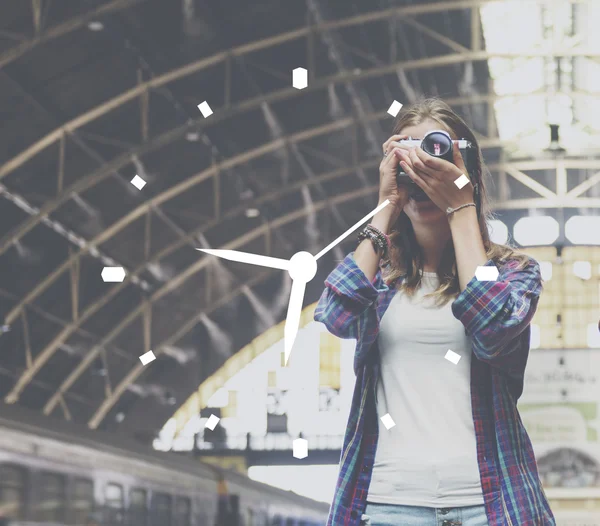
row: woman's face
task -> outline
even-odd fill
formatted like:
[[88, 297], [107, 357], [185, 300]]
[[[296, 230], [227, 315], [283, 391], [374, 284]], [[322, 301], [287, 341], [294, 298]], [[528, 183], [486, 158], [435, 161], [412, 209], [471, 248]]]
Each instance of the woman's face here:
[[[440, 223], [447, 223], [446, 211], [441, 209], [428, 198], [424, 201], [417, 201], [410, 198], [404, 208], [404, 210], [413, 225], [419, 224], [424, 225], [437, 225]], [[428, 132], [441, 129], [447, 131], [451, 136], [453, 140], [456, 140], [455, 134], [450, 130], [438, 123], [428, 119], [418, 125], [405, 127], [398, 133], [410, 136], [414, 139], [422, 139]], [[417, 185], [413, 183], [408, 183], [409, 188], [409, 196], [411, 191], [419, 189]]]

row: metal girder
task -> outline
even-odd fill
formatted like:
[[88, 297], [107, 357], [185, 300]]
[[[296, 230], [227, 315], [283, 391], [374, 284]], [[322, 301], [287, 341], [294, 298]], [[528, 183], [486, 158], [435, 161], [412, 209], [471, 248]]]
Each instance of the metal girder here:
[[[225, 249], [235, 249], [265, 234], [271, 229], [280, 227], [303, 218], [308, 214], [322, 210], [328, 207], [328, 201], [333, 201], [335, 205], [374, 194], [379, 191], [379, 185], [374, 185], [369, 187], [345, 193], [339, 196], [314, 203], [311, 211], [305, 207], [286, 214], [268, 223], [264, 223], [221, 247]], [[105, 399], [87, 424], [91, 428], [96, 428], [130, 383], [136, 379], [142, 371], [144, 366], [136, 363], [134, 367], [124, 378], [114, 390], [113, 394]], [[148, 307], [145, 302], [119, 324], [119, 330], [115, 329], [104, 339], [108, 342]], [[179, 280], [182, 274], [188, 274], [189, 269], [194, 269], [186, 278], [194, 274], [209, 263], [211, 257], [205, 257], [172, 279]], [[246, 283], [237, 289], [237, 293], [241, 292], [249, 285]], [[154, 295], [148, 302], [153, 303], [155, 300]], [[193, 316], [194, 320], [200, 316], [199, 313]], [[171, 344], [174, 340], [167, 339]], [[94, 354], [92, 349], [89, 355]], [[200, 311], [205, 313], [205, 308]], [[221, 301], [223, 305], [227, 301]], [[155, 355], [157, 350], [153, 349]]]
[[[152, 199], [141, 205], [106, 229], [95, 238], [88, 242], [86, 246], [58, 267], [41, 282], [16, 305], [6, 316], [6, 322], [11, 323], [23, 306], [31, 302], [45, 290], [69, 268], [77, 258], [105, 242], [128, 225], [143, 215], [148, 214], [160, 204], [176, 196], [193, 186], [202, 182], [212, 176], [219, 182], [218, 172], [246, 162], [261, 155], [269, 153], [282, 146], [286, 143], [294, 143], [337, 130], [356, 125], [356, 119], [348, 118], [298, 133], [286, 138], [279, 139], [255, 149], [236, 156], [220, 164], [213, 164], [212, 167], [162, 192]], [[45, 216], [53, 210], [47, 206], [42, 208], [37, 216], [32, 217], [17, 229], [6, 236], [7, 240], [0, 243], [0, 254], [34, 227], [36, 218]], [[485, 102], [491, 104], [500, 97], [493, 95], [480, 95], [475, 97], [460, 97], [447, 100], [451, 105], [469, 103]], [[98, 177], [110, 176], [116, 163], [112, 162], [109, 167], [102, 168], [94, 174]], [[486, 140], [482, 139], [481, 144], [482, 148], [499, 146], [503, 143], [497, 139]], [[378, 119], [385, 118], [386, 112], [367, 115], [367, 119]], [[219, 185], [215, 184], [215, 202], [218, 214], [219, 208]], [[126, 155], [119, 158], [122, 163], [128, 162], [130, 158]], [[569, 161], [569, 166], [575, 169], [578, 165], [576, 161]], [[590, 167], [589, 163], [585, 162], [585, 166]]]
[[[29, 305], [26, 307], [41, 317], [48, 321], [64, 327], [69, 324], [69, 322], [51, 313], [36, 305]], [[23, 324], [26, 361], [28, 367], [32, 362], [32, 357], [30, 344], [25, 339], [30, 335], [24, 331], [28, 329], [28, 318], [27, 309], [21, 309], [21, 323]], [[100, 340], [99, 336], [80, 327], [76, 332], [76, 334], [86, 339], [96, 341]], [[129, 354], [117, 346], [113, 345], [110, 351], [122, 358], [128, 358]], [[16, 301], [17, 297], [12, 294], [0, 289], [0, 297]]]
[[[219, 172], [245, 163], [253, 159], [272, 152], [286, 144], [299, 142], [357, 125], [357, 117], [343, 119], [297, 133], [291, 136], [278, 139], [254, 149], [237, 155], [220, 163], [213, 163], [212, 166], [166, 190], [139, 206], [128, 214], [111, 225], [53, 271], [18, 303], [6, 316], [6, 321], [9, 325], [24, 305], [30, 303], [67, 270], [71, 267], [75, 259], [87, 253], [91, 248], [101, 245], [134, 221], [166, 201], [175, 197], [192, 187], [214, 176], [218, 182]], [[19, 239], [32, 228], [29, 222], [24, 222], [28, 227], [21, 227], [18, 232], [9, 234], [11, 243]], [[484, 141], [482, 146], [500, 146], [498, 140]], [[215, 187], [215, 202], [219, 211], [219, 188], [218, 183]], [[384, 118], [384, 112], [366, 116], [370, 119]], [[40, 214], [49, 212], [42, 209]]]
[[73, 18], [53, 27], [49, 28], [44, 32], [39, 31], [41, 24], [41, 0], [32, 0], [34, 20], [35, 37], [22, 42], [18, 45], [0, 54], [0, 69], [32, 49], [38, 45], [65, 35], [82, 27], [86, 24], [100, 17], [128, 8], [145, 0], [113, 0], [97, 8], [90, 12]]
[[[201, 126], [203, 118], [199, 118], [162, 134], [126, 153], [112, 160], [96, 171], [78, 180], [58, 196], [41, 207], [37, 215], [31, 217], [0, 240], [0, 254], [6, 251], [13, 243], [32, 229], [47, 216], [68, 200], [74, 195], [89, 189], [110, 176], [114, 172], [131, 161], [132, 156], [141, 155], [166, 145], [178, 139], [191, 129], [196, 129]], [[256, 108], [262, 103], [275, 100], [285, 99], [297, 95], [298, 90], [292, 88], [278, 91], [263, 97], [259, 97], [234, 105], [227, 110], [211, 116], [211, 122], [219, 122], [238, 113]], [[314, 82], [306, 90], [314, 90], [326, 87], [329, 83], [343, 82], [345, 77], [352, 76], [356, 78], [373, 75], [375, 70], [387, 72], [397, 66], [395, 65], [363, 71], [359, 74], [351, 73], [344, 73]], [[404, 70], [414, 67], [425, 67], [425, 60], [430, 66], [435, 62], [438, 66], [442, 63], [453, 63], [479, 59], [457, 55], [449, 55], [430, 59], [417, 60], [403, 65]], [[32, 155], [29, 149], [0, 167], [0, 179], [27, 160]], [[483, 96], [472, 96], [447, 99], [447, 103], [454, 104], [459, 100], [464, 104], [470, 104], [480, 101], [489, 101], [499, 99], [494, 94]], [[61, 127], [60, 135], [69, 132]], [[385, 117], [386, 113], [381, 111], [379, 119]], [[48, 143], [44, 137], [44, 148], [54, 141]], [[38, 149], [39, 142], [31, 148]], [[517, 98], [517, 95], [510, 95], [509, 98]], [[532, 96], [528, 94], [518, 96]], [[497, 146], [503, 146], [502, 142]]]
[[[178, 240], [166, 247], [157, 254], [134, 270], [133, 274], [137, 274], [143, 271], [149, 262], [157, 261], [178, 249], [186, 243], [201, 233], [215, 227], [222, 219], [225, 220], [232, 218], [242, 213], [249, 206], [256, 206], [261, 204], [281, 197], [295, 191], [300, 191], [303, 187], [325, 182], [333, 179], [346, 176], [354, 171], [355, 166], [340, 169], [317, 176], [312, 181], [302, 181], [269, 193], [254, 200], [243, 204], [229, 211], [222, 217], [217, 218], [209, 223], [194, 230], [187, 234], [187, 240], [182, 238]], [[51, 399], [52, 403], [48, 403], [48, 412], [52, 411], [58, 399], [56, 397], [59, 392], [63, 392], [69, 388], [85, 369], [94, 359], [93, 353], [89, 353], [89, 363], [81, 364], [61, 385], [55, 396]], [[368, 161], [363, 163], [362, 167], [366, 169], [377, 167], [380, 162], [378, 159]], [[119, 291], [125, 286], [128, 278], [124, 282], [115, 286]], [[268, 229], [266, 235], [268, 240], [270, 233], [270, 225], [267, 224]], [[105, 343], [103, 341], [96, 346], [99, 348]], [[210, 292], [210, 288], [207, 286], [207, 296]], [[206, 271], [209, 271], [210, 267], [206, 267]], [[112, 288], [109, 293], [112, 297]]]
[[[30, 231], [45, 218], [74, 195], [87, 190], [111, 176], [114, 172], [130, 162], [132, 157], [141, 155], [164, 146], [181, 137], [190, 129], [194, 128], [201, 119], [192, 122], [173, 129], [122, 155], [112, 160], [94, 172], [80, 179], [62, 192], [59, 196], [42, 206], [37, 214], [29, 218], [3, 237], [0, 241], [0, 256], [14, 243]], [[231, 109], [218, 115], [210, 116], [213, 121], [220, 121], [239, 112], [257, 107], [267, 99], [271, 99], [283, 92], [279, 92], [265, 97], [259, 97], [235, 106]], [[445, 101], [451, 105], [471, 104], [482, 102], [490, 104], [502, 98], [493, 94], [450, 98]], [[383, 111], [372, 115], [368, 115], [367, 119], [377, 119], [386, 118], [387, 113]], [[505, 143], [501, 142], [493, 146], [501, 146]], [[284, 91], [291, 95], [289, 90]], [[512, 95], [508, 98], [517, 98]], [[521, 96], [531, 96], [531, 94]]]
[[[250, 53], [301, 38], [314, 38], [315, 33], [387, 19], [393, 16], [400, 17], [453, 10], [468, 9], [472, 10], [497, 0], [460, 0], [398, 7], [324, 23], [288, 32], [237, 47], [194, 62], [145, 82], [114, 98], [84, 113], [51, 132], [0, 167], [0, 180], [38, 153], [58, 140], [63, 133], [68, 133], [85, 125], [135, 98], [140, 97], [146, 92], [223, 62], [227, 64], [233, 57], [240, 57]], [[460, 53], [391, 64], [358, 72], [345, 72], [325, 78], [324, 81], [314, 82], [302, 91], [325, 87], [330, 83], [334, 84], [393, 73], [400, 67], [405, 70], [418, 69], [462, 63], [472, 61], [481, 61], [496, 57], [544, 57], [548, 55], [548, 50], [529, 50], [525, 53], [489, 53], [482, 49]], [[600, 52], [582, 49], [558, 50], [553, 51], [554, 56], [579, 56], [600, 57]], [[285, 98], [298, 94], [296, 89], [285, 90]], [[523, 3], [546, 3], [542, 0], [523, 0]], [[570, 0], [574, 3], [588, 4], [590, 0]], [[201, 122], [199, 118], [195, 125]], [[226, 75], [226, 89], [228, 84]], [[274, 100], [267, 97], [265, 100]]]
[[[321, 133], [328, 133], [332, 127], [353, 125], [353, 119], [347, 119], [329, 125], [298, 133], [286, 139], [280, 139], [239, 155], [218, 165], [214, 165], [189, 179], [165, 191], [139, 207], [107, 229], [89, 244], [93, 246], [104, 242], [127, 225], [144, 214], [148, 214], [152, 208], [216, 174], [221, 170], [227, 169], [277, 148], [282, 141], [292, 142], [317, 136]], [[17, 401], [19, 395], [28, 383], [57, 350], [80, 326], [100, 309], [138, 274], [145, 268], [147, 261], [129, 276], [125, 281], [109, 290], [110, 291], [96, 301], [70, 324], [65, 327], [36, 357], [32, 365], [26, 369], [7, 398], [8, 403]], [[82, 250], [67, 260], [22, 300], [7, 316], [7, 323], [11, 323], [25, 305], [30, 302], [45, 289], [66, 270], [72, 268], [75, 262], [86, 250]], [[513, 170], [515, 166], [525, 166], [532, 170], [536, 166], [547, 166], [549, 161], [533, 161], [504, 167], [506, 171]], [[535, 189], [535, 182], [525, 174], [520, 174], [516, 177], [524, 184]], [[600, 167], [600, 162], [584, 161], [586, 167]], [[189, 242], [189, 236], [183, 236], [181, 244]], [[512, 208], [514, 206], [503, 203], [503, 207]], [[581, 167], [581, 161], [573, 163]], [[525, 206], [521, 201], [517, 207]], [[560, 206], [554, 203], [546, 206]], [[566, 206], [583, 206], [570, 204]], [[554, 194], [546, 196], [553, 198]], [[160, 256], [164, 256], [164, 250]], [[319, 179], [313, 182], [318, 183]]]
[[[321, 201], [314, 204], [313, 210], [301, 209], [287, 214], [274, 220], [271, 224], [266, 223], [228, 243], [220, 248], [229, 249], [236, 249], [261, 235], [266, 235], [271, 229], [280, 227], [288, 223], [299, 219], [314, 211], [319, 211], [327, 208], [328, 204]], [[106, 398], [88, 422], [88, 426], [93, 429], [97, 428], [131, 382], [135, 381], [143, 371], [144, 365], [137, 363], [113, 391], [112, 395]], [[174, 343], [192, 329], [199, 320], [200, 315], [216, 307], [212, 307], [208, 309], [201, 309], [200, 313], [194, 314], [175, 335], [172, 335], [153, 349], [153, 353], [161, 353], [162, 348]], [[360, 198], [370, 194], [376, 194], [379, 190], [379, 185], [374, 185], [370, 187], [345, 193], [332, 199], [336, 204]], [[230, 301], [231, 297], [240, 293], [249, 284], [245, 283], [228, 296], [219, 302], [219, 306]], [[590, 199], [586, 201], [596, 201], [596, 206], [600, 205], [600, 199]], [[575, 206], [586, 206], [581, 203]], [[522, 200], [523, 202], [537, 200]], [[501, 165], [499, 167], [506, 168]]]
[[[177, 196], [192, 187], [212, 177], [216, 177], [220, 171], [226, 170], [245, 163], [251, 160], [274, 151], [288, 143], [293, 143], [308, 139], [353, 125], [355, 118], [348, 118], [339, 121], [300, 132], [288, 137], [277, 139], [254, 149], [237, 155], [220, 163], [215, 163], [210, 167], [166, 190], [139, 206], [124, 217], [117, 221], [88, 243], [86, 247], [64, 262], [30, 292], [7, 314], [6, 318], [8, 325], [17, 316], [18, 312], [25, 304], [29, 303], [40, 294], [64, 272], [73, 264], [73, 260], [86, 253], [90, 247], [101, 245], [132, 222], [166, 201]], [[215, 194], [215, 199], [219, 202], [219, 197]]]
[[[94, 360], [102, 348], [110, 342], [139, 315], [144, 313], [150, 305], [172, 290], [177, 287], [187, 279], [207, 266], [205, 258], [182, 272], [129, 315], [116, 327], [97, 345], [90, 351], [78, 366], [61, 385], [57, 391], [50, 399], [44, 408], [46, 414], [50, 414], [63, 395]], [[263, 234], [268, 235], [273, 228], [277, 228], [305, 216], [309, 211], [304, 208], [300, 210], [292, 212], [270, 223], [266, 223], [246, 234], [227, 244], [224, 248], [235, 249]], [[545, 199], [525, 199], [518, 201], [520, 209], [532, 206], [547, 207], [556, 206]], [[534, 161], [517, 164], [521, 169], [548, 169], [548, 161]], [[579, 199], [573, 198], [570, 206], [600, 206], [600, 199]], [[110, 409], [116, 400], [115, 393], [122, 393], [124, 389], [118, 386], [102, 406], [103, 416]], [[364, 194], [365, 188], [357, 192], [347, 193], [332, 199], [337, 202], [360, 197]], [[318, 177], [323, 180], [342, 176], [355, 168], [345, 168]], [[506, 170], [509, 166], [502, 164], [488, 166], [490, 170]], [[273, 192], [279, 196], [294, 190], [290, 187]], [[328, 204], [321, 202], [314, 204], [315, 211], [325, 208]], [[510, 203], [498, 203], [498, 208], [513, 208]], [[176, 245], [180, 246], [186, 240], [180, 240], [171, 247], [167, 247], [167, 251]], [[366, 190], [373, 193], [379, 188], [375, 185]], [[134, 369], [134, 378], [141, 372], [139, 366]], [[365, 164], [371, 163], [374, 167], [380, 160], [372, 160]], [[296, 183], [296, 190], [300, 189], [305, 183]], [[204, 225], [202, 229], [211, 228], [215, 225]], [[596, 161], [596, 167], [600, 169], [600, 161]], [[197, 235], [198, 231], [193, 231], [189, 236]], [[271, 199], [275, 196], [263, 196], [263, 198]], [[235, 213], [239, 213], [243, 207], [239, 207]], [[230, 212], [226, 215], [235, 215]], [[316, 185], [316, 180], [311, 183]]]

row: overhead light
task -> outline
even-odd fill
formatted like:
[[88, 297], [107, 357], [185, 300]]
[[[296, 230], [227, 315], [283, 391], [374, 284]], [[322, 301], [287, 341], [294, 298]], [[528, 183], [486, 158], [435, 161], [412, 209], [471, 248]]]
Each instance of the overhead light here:
[[565, 236], [572, 244], [593, 245], [600, 245], [600, 217], [588, 216], [573, 216], [568, 219], [565, 225]]
[[260, 215], [260, 211], [258, 209], [254, 208], [248, 208], [245, 213], [246, 217], [250, 218], [254, 218], [259, 216]]
[[516, 241], [523, 246], [530, 246], [551, 245], [559, 238], [559, 224], [553, 217], [547, 216], [532, 216], [519, 219], [514, 225], [513, 236]]
[[506, 244], [508, 240], [508, 228], [502, 221], [498, 220], [490, 220], [488, 223], [488, 231], [491, 241], [498, 244]]
[[125, 414], [122, 412], [120, 412], [115, 415], [115, 420], [119, 423], [123, 422], [124, 418], [125, 420]]
[[105, 28], [104, 27], [103, 23], [99, 21], [92, 21], [88, 23], [88, 29], [95, 32], [101, 31]]
[[188, 132], [186, 135], [186, 140], [188, 140], [190, 142], [196, 142], [199, 140], [200, 136], [198, 132], [191, 131], [193, 132]]

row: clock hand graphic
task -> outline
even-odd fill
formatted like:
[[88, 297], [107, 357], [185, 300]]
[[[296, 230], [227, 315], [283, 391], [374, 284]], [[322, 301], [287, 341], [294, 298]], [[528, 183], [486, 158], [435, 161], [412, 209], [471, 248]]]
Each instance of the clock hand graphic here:
[[296, 252], [289, 260], [225, 249], [195, 249], [205, 253], [229, 260], [262, 266], [276, 269], [287, 270], [292, 280], [292, 284], [284, 331], [285, 366], [287, 363], [298, 331], [306, 285], [315, 277], [317, 270], [317, 260], [342, 241], [363, 223], [372, 217], [390, 203], [386, 200], [328, 245], [315, 256], [305, 251]]

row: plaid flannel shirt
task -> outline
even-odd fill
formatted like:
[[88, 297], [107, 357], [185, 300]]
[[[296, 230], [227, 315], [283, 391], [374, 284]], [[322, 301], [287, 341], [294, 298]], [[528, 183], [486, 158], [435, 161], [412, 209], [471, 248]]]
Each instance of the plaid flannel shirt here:
[[[480, 476], [489, 526], [556, 526], [555, 521], [540, 480], [532, 446], [516, 407], [517, 400], [522, 395], [525, 368], [529, 352], [530, 322], [535, 312], [542, 287], [540, 268], [535, 260], [531, 259], [525, 270], [516, 270], [517, 261], [511, 260], [498, 267], [499, 275], [497, 281], [478, 281], [474, 276], [451, 305], [453, 314], [463, 325], [472, 345], [471, 376], [471, 396]], [[315, 310], [315, 320], [324, 323], [328, 330], [337, 337], [357, 340], [354, 362], [356, 382], [340, 460], [340, 470], [326, 526], [359, 526], [365, 508], [378, 439], [378, 421], [376, 409], [376, 388], [379, 364], [377, 339], [380, 321], [397, 290], [396, 283], [384, 284], [380, 269], [371, 283], [357, 265], [351, 252], [332, 272], [325, 281], [325, 289]], [[489, 259], [485, 266], [495, 266]]]

